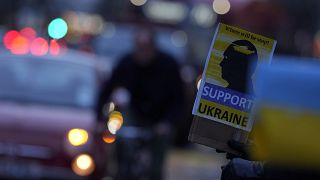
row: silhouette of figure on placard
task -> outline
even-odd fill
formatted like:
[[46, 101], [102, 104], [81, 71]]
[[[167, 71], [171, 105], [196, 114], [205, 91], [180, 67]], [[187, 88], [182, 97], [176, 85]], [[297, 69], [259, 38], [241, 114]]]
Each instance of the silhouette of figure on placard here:
[[231, 43], [227, 48], [224, 53], [224, 58], [221, 62], [220, 65], [222, 69], [222, 78], [228, 82], [229, 84], [227, 88], [243, 93], [247, 93], [253, 89], [252, 81], [251, 78], [253, 74], [257, 64], [258, 58], [257, 51], [254, 45], [250, 41], [244, 40], [238, 40]]

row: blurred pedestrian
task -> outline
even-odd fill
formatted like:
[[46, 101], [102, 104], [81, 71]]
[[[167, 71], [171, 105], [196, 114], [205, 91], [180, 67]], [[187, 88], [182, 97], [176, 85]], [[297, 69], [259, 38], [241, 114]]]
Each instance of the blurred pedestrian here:
[[[172, 127], [174, 122], [178, 117], [181, 110], [182, 100], [182, 83], [180, 76], [178, 65], [173, 57], [159, 50], [156, 45], [155, 38], [155, 32], [147, 27], [145, 27], [138, 30], [135, 35], [135, 46], [133, 52], [126, 55], [120, 60], [117, 66], [114, 70], [111, 78], [105, 85], [102, 91], [98, 110], [101, 110], [103, 105], [109, 100], [113, 90], [119, 87], [126, 89], [129, 94], [130, 100], [128, 109], [130, 113], [124, 113], [124, 125], [132, 125], [145, 128], [152, 131], [154, 135], [151, 146], [148, 147], [152, 155], [151, 164], [151, 175], [150, 179], [155, 180], [162, 179], [162, 171], [165, 155], [168, 149], [173, 131]], [[131, 179], [131, 176], [124, 177], [119, 179]]]

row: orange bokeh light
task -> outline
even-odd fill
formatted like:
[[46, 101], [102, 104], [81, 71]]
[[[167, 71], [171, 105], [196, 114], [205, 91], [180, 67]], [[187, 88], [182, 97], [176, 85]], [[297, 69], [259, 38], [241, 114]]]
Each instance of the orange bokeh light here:
[[107, 131], [103, 134], [103, 138], [102, 138], [105, 143], [110, 144], [115, 142], [116, 138], [117, 137], [113, 134], [112, 134], [108, 131]]
[[21, 55], [23, 54], [27, 54], [29, 50], [29, 43], [28, 39], [20, 35], [16, 36], [18, 37], [15, 37], [9, 45], [9, 48], [13, 54]]

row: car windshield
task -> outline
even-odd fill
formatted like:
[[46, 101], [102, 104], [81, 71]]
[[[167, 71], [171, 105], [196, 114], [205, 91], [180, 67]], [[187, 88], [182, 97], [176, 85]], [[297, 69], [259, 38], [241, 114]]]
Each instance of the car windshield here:
[[89, 66], [79, 64], [43, 59], [29, 59], [8, 59], [0, 61], [0, 100], [13, 101], [25, 103], [38, 103], [50, 105], [69, 106], [84, 108], [92, 108], [95, 102], [97, 85], [95, 77], [94, 69]]

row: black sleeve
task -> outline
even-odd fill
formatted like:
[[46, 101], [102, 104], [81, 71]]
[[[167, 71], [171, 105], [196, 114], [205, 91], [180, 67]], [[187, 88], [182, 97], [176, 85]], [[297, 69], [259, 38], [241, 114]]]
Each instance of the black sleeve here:
[[125, 72], [125, 68], [127, 59], [127, 57], [125, 57], [121, 59], [119, 63], [113, 71], [110, 79], [107, 79], [103, 84], [98, 97], [96, 109], [97, 120], [99, 121], [103, 120], [103, 108], [104, 106], [108, 101], [113, 90], [120, 85], [123, 78], [122, 74], [126, 73]]
[[172, 57], [172, 63], [170, 63], [169, 74], [170, 78], [168, 80], [168, 87], [170, 87], [170, 103], [164, 116], [164, 120], [168, 122], [169, 124], [173, 125], [180, 117], [183, 107], [184, 103], [183, 102], [184, 98], [183, 83], [181, 78], [179, 66], [178, 65]]

